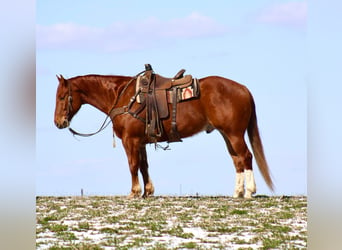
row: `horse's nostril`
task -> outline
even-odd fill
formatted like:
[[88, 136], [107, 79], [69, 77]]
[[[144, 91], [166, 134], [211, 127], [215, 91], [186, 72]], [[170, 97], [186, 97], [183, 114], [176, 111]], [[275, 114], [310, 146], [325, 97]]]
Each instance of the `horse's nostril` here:
[[68, 127], [69, 123], [67, 120], [64, 120], [63, 125], [64, 129], [66, 127]]

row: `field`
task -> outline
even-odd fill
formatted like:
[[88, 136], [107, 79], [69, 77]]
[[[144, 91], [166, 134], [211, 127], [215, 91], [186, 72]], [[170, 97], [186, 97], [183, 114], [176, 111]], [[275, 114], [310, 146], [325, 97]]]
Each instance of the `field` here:
[[36, 233], [36, 249], [175, 249], [307, 249], [307, 198], [303, 196], [260, 196], [247, 200], [221, 196], [215, 197], [206, 196], [184, 197], [158, 196], [147, 199], [137, 199], [129, 200], [122, 196], [92, 196], [88, 197], [36, 197], [36, 216], [37, 220]]

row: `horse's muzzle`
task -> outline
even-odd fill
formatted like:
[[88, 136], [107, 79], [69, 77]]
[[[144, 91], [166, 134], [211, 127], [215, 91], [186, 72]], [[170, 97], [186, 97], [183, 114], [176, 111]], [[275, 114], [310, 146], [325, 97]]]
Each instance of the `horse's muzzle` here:
[[57, 128], [62, 129], [69, 127], [69, 121], [66, 119], [61, 120], [63, 121], [55, 121], [55, 124]]

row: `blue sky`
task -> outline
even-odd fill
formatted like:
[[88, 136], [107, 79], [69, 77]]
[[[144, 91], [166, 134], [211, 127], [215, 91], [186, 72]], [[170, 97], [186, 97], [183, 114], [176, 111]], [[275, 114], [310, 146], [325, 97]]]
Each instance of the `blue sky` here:
[[[128, 194], [130, 190], [130, 177], [127, 160], [121, 142], [117, 138], [117, 148], [112, 148], [112, 131], [110, 127], [95, 137], [74, 139], [68, 130], [58, 130], [53, 123], [53, 118], [57, 83], [56, 74], [62, 74], [67, 77], [92, 73], [99, 74], [134, 75], [144, 69], [144, 63], [151, 63], [157, 73], [172, 77], [180, 68], [185, 68], [189, 74], [199, 78], [210, 75], [219, 75], [240, 82], [249, 88], [255, 99], [259, 125], [267, 159], [274, 179], [277, 195], [307, 194], [307, 162], [306, 158], [307, 112], [307, 47], [306, 35], [307, 5], [305, 1], [260, 1], [247, 2], [237, 1], [173, 1], [169, 3], [154, 1], [37, 1], [36, 18], [36, 87], [37, 91], [36, 108], [36, 153], [37, 157], [36, 178], [36, 195], [70, 195], [79, 194], [82, 187], [86, 194]], [[187, 139], [182, 143], [171, 143], [171, 151], [154, 150], [154, 146], [147, 146], [151, 175], [157, 194], [175, 194], [232, 195], [235, 181], [235, 169], [221, 137], [216, 131], [208, 135], [203, 133]], [[98, 129], [105, 116], [93, 107], [83, 106], [70, 125], [81, 132], [92, 132]], [[271, 194], [260, 175], [254, 162], [258, 194]]]

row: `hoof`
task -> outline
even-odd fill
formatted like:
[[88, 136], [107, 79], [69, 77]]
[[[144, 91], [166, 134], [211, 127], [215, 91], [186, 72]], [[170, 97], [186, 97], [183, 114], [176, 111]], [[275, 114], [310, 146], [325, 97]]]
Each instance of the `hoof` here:
[[128, 199], [140, 198], [141, 197], [141, 193], [133, 192], [132, 192], [127, 196], [127, 200]]
[[244, 198], [249, 199], [253, 198], [253, 196], [251, 195], [253, 195], [257, 192], [253, 191], [254, 192], [247, 190], [244, 196]]
[[152, 194], [148, 194], [144, 193], [142, 197], [143, 198], [145, 199], [150, 197], [154, 195]]
[[153, 196], [154, 192], [154, 187], [151, 181], [145, 186], [145, 188], [144, 193], [142, 197], [145, 198], [152, 196]]
[[243, 198], [244, 197], [244, 193], [242, 192], [234, 192], [233, 198]]
[[153, 196], [154, 192], [154, 190], [146, 190], [143, 195], [143, 196], [141, 197], [146, 198]]
[[252, 193], [250, 192], [246, 192], [244, 196], [245, 199], [251, 199], [252, 197]]

